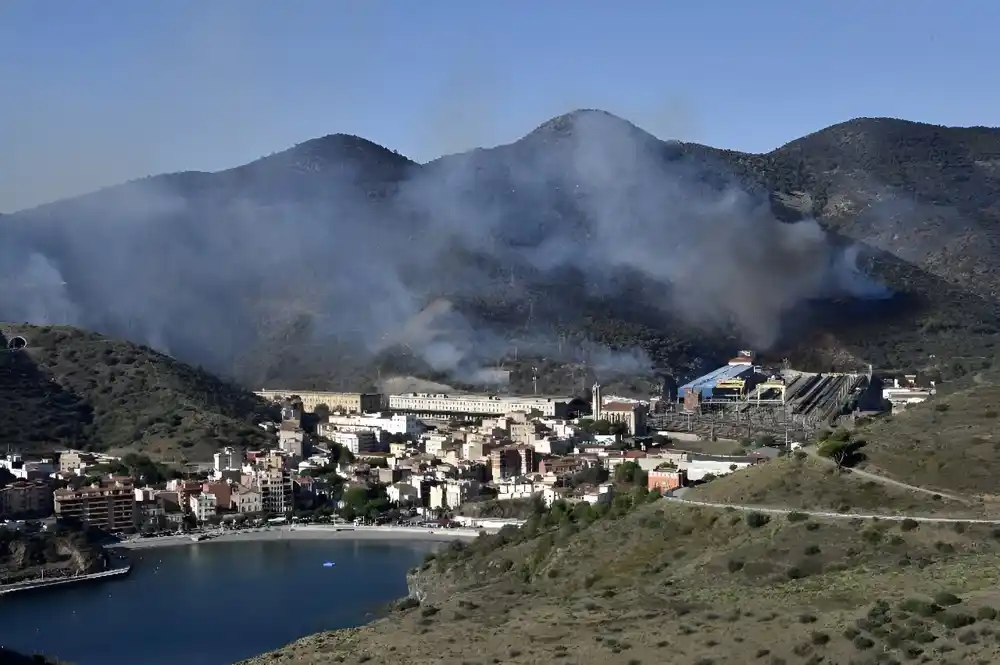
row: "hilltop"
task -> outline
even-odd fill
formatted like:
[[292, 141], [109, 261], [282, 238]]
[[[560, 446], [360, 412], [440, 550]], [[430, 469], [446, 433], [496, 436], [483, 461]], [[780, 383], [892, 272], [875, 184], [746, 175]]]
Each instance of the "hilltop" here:
[[155, 347], [248, 385], [292, 384], [306, 388], [369, 388], [380, 376], [411, 375], [459, 386], [482, 385], [484, 368], [512, 369], [512, 389], [530, 388], [532, 368], [546, 362], [547, 390], [577, 392], [595, 378], [649, 376], [649, 365], [684, 378], [749, 346], [808, 370], [863, 366], [932, 370], [948, 378], [991, 364], [1000, 332], [996, 294], [1000, 286], [1000, 131], [989, 128], [949, 128], [887, 118], [859, 118], [811, 134], [763, 155], [662, 140], [607, 112], [580, 110], [549, 120], [513, 143], [419, 163], [356, 136], [332, 134], [227, 171], [160, 175], [2, 217], [0, 316], [14, 320], [67, 322]]
[[[67, 447], [98, 451], [141, 452], [160, 462], [205, 461], [222, 445], [259, 446], [268, 440], [254, 421], [270, 414], [271, 407], [253, 394], [149, 348], [68, 327], [0, 324], [0, 398], [5, 406], [0, 416], [0, 446], [26, 452], [47, 451]], [[17, 337], [27, 340], [27, 346], [19, 351], [7, 350], [9, 341]]]

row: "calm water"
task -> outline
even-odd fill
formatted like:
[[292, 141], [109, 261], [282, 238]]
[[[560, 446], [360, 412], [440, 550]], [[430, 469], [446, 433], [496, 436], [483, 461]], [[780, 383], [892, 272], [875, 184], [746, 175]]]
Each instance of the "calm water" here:
[[[405, 572], [436, 546], [432, 543], [397, 543], [301, 540], [216, 543], [133, 551], [135, 566], [129, 578], [42, 593], [0, 598], [0, 645], [27, 652], [39, 651], [82, 665], [225, 665], [270, 650], [313, 632], [364, 624], [379, 606], [406, 593]], [[325, 561], [336, 562], [333, 568], [323, 568]]]

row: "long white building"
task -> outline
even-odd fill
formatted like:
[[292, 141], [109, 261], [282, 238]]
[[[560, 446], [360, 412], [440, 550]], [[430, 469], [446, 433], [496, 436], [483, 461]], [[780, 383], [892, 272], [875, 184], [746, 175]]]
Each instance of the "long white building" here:
[[586, 403], [570, 397], [540, 396], [512, 396], [483, 394], [443, 393], [406, 393], [389, 395], [389, 410], [400, 413], [410, 413], [420, 417], [461, 416], [478, 417], [497, 416], [519, 411], [529, 412], [538, 411], [542, 417], [559, 418], [564, 419], [574, 417]]

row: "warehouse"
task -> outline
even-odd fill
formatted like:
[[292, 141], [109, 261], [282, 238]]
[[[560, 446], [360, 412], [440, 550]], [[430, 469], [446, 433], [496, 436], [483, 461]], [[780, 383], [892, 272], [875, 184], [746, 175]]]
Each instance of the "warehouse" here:
[[678, 394], [683, 403], [685, 411], [698, 411], [703, 403], [720, 402], [731, 402], [745, 398], [758, 382], [758, 373], [752, 362], [752, 355], [748, 352], [743, 352], [726, 365], [695, 379], [680, 387]]

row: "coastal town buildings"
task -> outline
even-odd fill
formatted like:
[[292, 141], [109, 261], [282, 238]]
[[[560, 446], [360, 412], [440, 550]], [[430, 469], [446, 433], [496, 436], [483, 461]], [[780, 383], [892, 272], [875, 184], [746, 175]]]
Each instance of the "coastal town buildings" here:
[[133, 484], [130, 480], [119, 479], [76, 488], [67, 488], [56, 490], [53, 495], [55, 514], [60, 517], [74, 519], [85, 525], [104, 529], [110, 532], [131, 532], [135, 530], [138, 522], [138, 514]]

